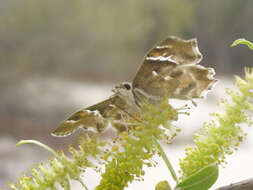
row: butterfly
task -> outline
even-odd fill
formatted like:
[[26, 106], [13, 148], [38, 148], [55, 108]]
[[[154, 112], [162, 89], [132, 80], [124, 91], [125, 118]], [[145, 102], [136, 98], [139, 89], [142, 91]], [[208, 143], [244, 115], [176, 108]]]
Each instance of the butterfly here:
[[202, 55], [198, 48], [197, 40], [195, 39], [184, 40], [174, 36], [169, 36], [164, 40], [159, 42], [145, 55], [139, 68], [131, 83], [129, 82], [124, 82], [118, 85], [112, 90], [114, 94], [106, 100], [76, 112], [60, 124], [51, 134], [55, 136], [68, 136], [78, 129], [91, 130], [99, 133], [103, 131], [109, 124], [120, 132], [126, 130], [129, 124], [129, 119], [140, 112], [142, 104], [147, 101], [152, 104], [157, 103], [166, 97], [184, 100], [191, 100], [195, 98], [203, 98], [207, 92], [213, 87], [217, 80], [214, 78], [215, 72], [213, 68], [206, 68], [198, 64], [202, 59]]

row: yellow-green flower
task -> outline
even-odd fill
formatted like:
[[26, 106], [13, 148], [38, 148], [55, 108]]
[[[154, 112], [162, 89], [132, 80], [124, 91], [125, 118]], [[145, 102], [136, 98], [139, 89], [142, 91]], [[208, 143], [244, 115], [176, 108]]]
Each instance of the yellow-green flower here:
[[231, 98], [231, 101], [223, 100], [220, 105], [223, 109], [223, 112], [214, 113], [212, 114], [213, 120], [209, 123], [205, 123], [200, 133], [196, 133], [194, 140], [195, 146], [193, 147], [188, 146], [185, 150], [186, 157], [180, 161], [181, 170], [181, 174], [182, 178], [189, 176], [200, 169], [210, 164], [215, 162], [219, 164], [224, 163], [226, 158], [226, 154], [231, 154], [235, 151], [246, 135], [241, 128], [240, 124], [245, 123], [251, 126], [252, 122], [247, 115], [245, 111], [253, 111], [253, 104], [252, 100], [253, 96], [253, 69], [248, 69], [248, 67], [245, 71], [245, 75], [246, 81], [238, 77], [235, 77], [235, 84], [239, 90], [239, 92], [234, 92], [228, 88], [227, 91]]

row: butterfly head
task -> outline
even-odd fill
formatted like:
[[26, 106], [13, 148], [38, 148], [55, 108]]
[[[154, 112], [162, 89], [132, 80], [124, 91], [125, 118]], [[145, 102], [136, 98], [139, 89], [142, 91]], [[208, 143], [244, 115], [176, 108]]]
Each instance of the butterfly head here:
[[128, 82], [123, 82], [119, 84], [120, 85], [115, 86], [113, 90], [112, 91], [117, 94], [123, 94], [121, 95], [125, 94], [128, 94], [132, 92], [132, 84]]
[[128, 82], [123, 82], [119, 84], [120, 85], [115, 86], [113, 90], [112, 91], [119, 96], [123, 98], [128, 100], [132, 100], [134, 101], [132, 90], [132, 84]]

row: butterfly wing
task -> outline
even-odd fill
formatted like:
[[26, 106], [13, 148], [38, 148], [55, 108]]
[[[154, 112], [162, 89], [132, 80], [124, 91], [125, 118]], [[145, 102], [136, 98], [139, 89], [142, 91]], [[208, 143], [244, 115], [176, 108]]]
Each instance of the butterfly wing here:
[[81, 128], [88, 131], [102, 132], [111, 121], [112, 126], [119, 130], [119, 131], [124, 130], [125, 125], [124, 124], [125, 113], [118, 107], [122, 107], [123, 110], [126, 106], [125, 101], [118, 96], [113, 96], [113, 97], [94, 105], [76, 112], [73, 114], [67, 119], [60, 124], [52, 133], [53, 136], [66, 136], [70, 135], [75, 131], [80, 128]]
[[132, 84], [133, 86], [133, 93], [138, 102], [143, 98], [156, 99], [166, 95], [170, 98], [185, 99], [199, 98], [204, 97], [204, 93], [212, 88], [213, 84], [217, 81], [212, 77], [215, 73], [212, 68], [208, 68], [198, 65], [202, 58], [202, 54], [198, 51], [197, 39], [183, 40], [176, 37], [168, 37], [168, 38], [156, 44], [145, 56], [141, 65], [137, 72]]

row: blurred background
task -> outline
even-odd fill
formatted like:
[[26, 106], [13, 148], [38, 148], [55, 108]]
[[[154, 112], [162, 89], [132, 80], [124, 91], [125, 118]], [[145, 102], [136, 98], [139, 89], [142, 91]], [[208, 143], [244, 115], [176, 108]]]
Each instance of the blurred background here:
[[[36, 139], [55, 148], [65, 149], [68, 143], [74, 141], [76, 135], [65, 138], [58, 138], [50, 136], [50, 132], [64, 119], [72, 112], [80, 108], [85, 107], [104, 99], [111, 95], [111, 90], [115, 84], [124, 81], [131, 81], [145, 53], [157, 42], [172, 34], [186, 39], [196, 37], [199, 43], [199, 47], [204, 57], [201, 64], [205, 66], [214, 67], [220, 82], [209, 95], [205, 101], [200, 101], [198, 108], [193, 108], [190, 117], [182, 117], [178, 123], [183, 129], [173, 145], [167, 147], [168, 154], [174, 164], [178, 165], [178, 158], [183, 156], [184, 143], [191, 143], [192, 134], [201, 127], [203, 121], [208, 120], [210, 112], [217, 110], [216, 103], [224, 94], [224, 89], [232, 86], [232, 74], [243, 75], [243, 66], [252, 66], [253, 52], [246, 47], [242, 46], [229, 48], [233, 41], [242, 37], [253, 40], [252, 22], [253, 14], [253, 0], [240, 1], [236, 0], [214, 0], [210, 1], [196, 0], [154, 0], [109, 0], [105, 1], [95, 0], [0, 0], [0, 123], [0, 187], [7, 189], [7, 181], [16, 182], [22, 171], [28, 173], [30, 166], [47, 160], [50, 155], [45, 151], [37, 147], [28, 145], [16, 148], [14, 144], [23, 139]], [[222, 172], [221, 179], [217, 182], [217, 186], [252, 177], [248, 171], [253, 171], [249, 167], [252, 141], [249, 133], [249, 137], [242, 145], [240, 150], [229, 159], [229, 163]], [[129, 186], [129, 189], [139, 189], [146, 186], [146, 189], [154, 189], [154, 185], [160, 180], [170, 178], [165, 166], [161, 165], [146, 174], [144, 183], [135, 183]], [[92, 189], [98, 182], [98, 176], [89, 174], [87, 183]], [[75, 189], [80, 188], [75, 183]]]

